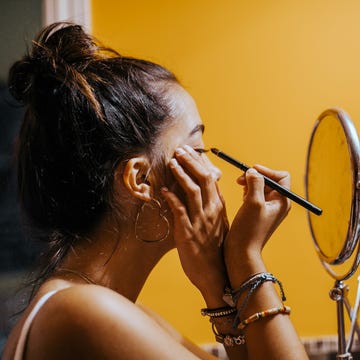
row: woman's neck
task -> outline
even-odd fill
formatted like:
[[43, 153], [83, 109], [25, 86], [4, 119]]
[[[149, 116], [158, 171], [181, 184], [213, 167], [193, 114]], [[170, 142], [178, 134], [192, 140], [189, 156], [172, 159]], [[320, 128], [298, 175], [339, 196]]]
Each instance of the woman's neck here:
[[135, 302], [147, 278], [152, 270], [164, 254], [172, 248], [171, 240], [167, 239], [161, 242], [150, 243], [146, 243], [136, 238], [133, 229], [121, 226], [119, 231], [119, 226], [107, 218], [90, 237], [83, 239], [73, 246], [61, 265], [61, 269], [69, 269], [85, 275], [95, 283], [109, 288], [128, 298], [130, 301]]

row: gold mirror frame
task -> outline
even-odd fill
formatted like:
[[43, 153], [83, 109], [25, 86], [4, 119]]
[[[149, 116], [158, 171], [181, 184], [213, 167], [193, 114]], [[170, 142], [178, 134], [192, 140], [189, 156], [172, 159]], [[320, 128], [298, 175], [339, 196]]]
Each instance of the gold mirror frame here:
[[[311, 150], [316, 133], [320, 125], [325, 118], [332, 116], [338, 120], [344, 133], [350, 158], [350, 165], [352, 173], [351, 178], [352, 190], [351, 188], [352, 198], [351, 205], [349, 211], [348, 228], [341, 251], [335, 256], [327, 256], [319, 244], [319, 239], [316, 239], [312, 221], [313, 217], [308, 211], [308, 219], [312, 237], [314, 242], [317, 253], [323, 265], [329, 274], [337, 280], [342, 281], [352, 276], [358, 267], [360, 260], [359, 231], [360, 230], [359, 219], [360, 215], [359, 210], [359, 190], [360, 186], [359, 177], [360, 161], [359, 157], [360, 153], [360, 146], [357, 132], [353, 123], [344, 110], [336, 108], [332, 108], [322, 112], [315, 124], [312, 132], [308, 149], [306, 168], [305, 184], [306, 188], [306, 196], [309, 201], [316, 201], [313, 199], [309, 198], [309, 178], [310, 158]], [[351, 267], [345, 273], [339, 274], [333, 268], [335, 265], [344, 264], [354, 253], [355, 255]], [[357, 246], [357, 252], [353, 252]], [[324, 214], [327, 209], [323, 208]], [[331, 179], [331, 173], [328, 178]]]

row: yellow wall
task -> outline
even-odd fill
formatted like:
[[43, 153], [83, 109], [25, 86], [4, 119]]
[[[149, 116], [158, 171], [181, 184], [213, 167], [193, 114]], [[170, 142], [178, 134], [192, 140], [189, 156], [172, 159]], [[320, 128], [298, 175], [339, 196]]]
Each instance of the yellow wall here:
[[[93, 33], [107, 45], [114, 47], [123, 54], [146, 58], [161, 63], [174, 71], [196, 100], [206, 128], [205, 139], [208, 145], [220, 147], [248, 164], [261, 163], [274, 168], [286, 169], [291, 172], [294, 191], [304, 196], [305, 160], [310, 134], [317, 116], [326, 108], [339, 106], [345, 109], [357, 125], [360, 120], [359, 90], [360, 86], [360, 2], [356, 0], [270, 0], [241, 1], [237, 0], [212, 1], [208, 0], [137, 0], [131, 1], [93, 0]], [[335, 305], [327, 296], [333, 282], [322, 267], [315, 253], [307, 222], [306, 212], [295, 204], [290, 214], [282, 226], [273, 237], [265, 252], [269, 269], [283, 281], [292, 311], [291, 316], [301, 336], [336, 333]], [[161, 263], [152, 275], [141, 296], [141, 301], [153, 307], [188, 336], [198, 342], [214, 341], [207, 319], [201, 317], [199, 309], [204, 305], [199, 295], [182, 274], [176, 253], [172, 252]], [[239, 173], [225, 164], [213, 159], [224, 172], [221, 184], [231, 218], [241, 202], [241, 192], [234, 181]], [[352, 279], [350, 292], [353, 299], [356, 285]]]

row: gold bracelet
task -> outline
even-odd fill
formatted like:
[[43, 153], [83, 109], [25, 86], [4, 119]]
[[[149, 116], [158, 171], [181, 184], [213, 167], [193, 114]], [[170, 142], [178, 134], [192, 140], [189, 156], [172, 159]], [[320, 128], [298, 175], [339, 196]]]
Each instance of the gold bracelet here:
[[291, 310], [291, 308], [287, 306], [283, 305], [282, 306], [276, 307], [256, 313], [252, 315], [238, 324], [238, 329], [242, 330], [249, 324], [266, 317], [273, 316], [279, 314], [290, 314]]

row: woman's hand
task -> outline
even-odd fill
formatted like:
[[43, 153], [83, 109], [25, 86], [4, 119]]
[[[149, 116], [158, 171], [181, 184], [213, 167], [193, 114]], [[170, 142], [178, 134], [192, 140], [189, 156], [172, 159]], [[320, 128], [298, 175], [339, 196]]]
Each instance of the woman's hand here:
[[290, 200], [268, 187], [264, 187], [264, 179], [259, 172], [274, 180], [286, 188], [290, 188], [290, 177], [287, 172], [272, 170], [260, 165], [255, 165], [254, 169], [250, 169], [242, 176], [238, 179], [238, 183], [244, 186], [244, 200], [243, 204], [236, 215], [226, 239], [224, 247], [225, 260], [230, 280], [233, 287], [237, 286], [248, 276], [255, 272], [264, 271], [265, 268], [261, 259], [261, 252], [268, 239], [287, 214], [290, 209]]
[[222, 295], [227, 279], [222, 251], [222, 243], [228, 229], [224, 203], [217, 186], [219, 171], [210, 163], [205, 154], [199, 154], [190, 147], [186, 146], [175, 151], [175, 157], [171, 160], [169, 165], [176, 182], [179, 186], [178, 190], [170, 191], [163, 188], [162, 193], [173, 213], [174, 231], [174, 238], [184, 272], [195, 286], [200, 290], [209, 307], [223, 306]]
[[[252, 168], [246, 174], [238, 179], [238, 183], [244, 186], [244, 202], [235, 217], [224, 243], [224, 254], [231, 287], [236, 290], [252, 274], [267, 271], [261, 257], [261, 251], [271, 235], [285, 217], [290, 208], [290, 200], [264, 185], [264, 178]], [[255, 322], [244, 329], [248, 358], [255, 359], [299, 359], [304, 360], [308, 358], [289, 317], [284, 315], [277, 315], [270, 318], [265, 318]], [[241, 309], [244, 300], [248, 293], [241, 294], [237, 304], [238, 309], [242, 310], [241, 319], [245, 319], [251, 315], [263, 310], [281, 306], [282, 302], [272, 282], [266, 282], [255, 290], [245, 308]], [[253, 167], [268, 177], [276, 181], [284, 187], [289, 188], [290, 178], [287, 172], [271, 170], [259, 165]], [[261, 346], [258, 345], [261, 338]]]

